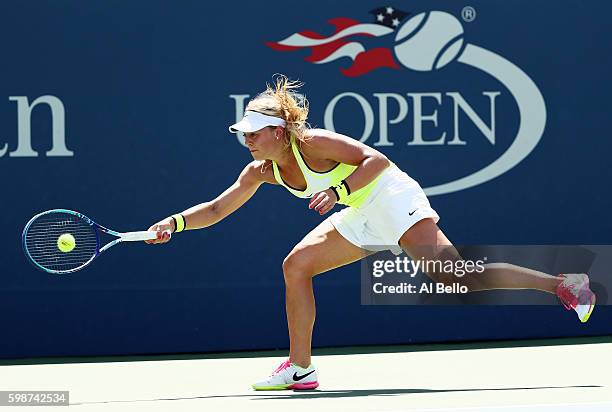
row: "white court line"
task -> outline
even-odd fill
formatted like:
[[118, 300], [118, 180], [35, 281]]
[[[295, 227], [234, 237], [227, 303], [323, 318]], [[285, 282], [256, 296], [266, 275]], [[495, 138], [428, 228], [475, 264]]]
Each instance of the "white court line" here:
[[[608, 412], [612, 411], [612, 403], [583, 403], [561, 404], [524, 405], [506, 406], [467, 407], [460, 407], [436, 409], [422, 409], [414, 410], [413, 412], [452, 412], [456, 411], [467, 412], [483, 412], [487, 411], [504, 412], [575, 412]], [[395, 411], [391, 411], [385, 410], [385, 412], [406, 412], [401, 410]]]

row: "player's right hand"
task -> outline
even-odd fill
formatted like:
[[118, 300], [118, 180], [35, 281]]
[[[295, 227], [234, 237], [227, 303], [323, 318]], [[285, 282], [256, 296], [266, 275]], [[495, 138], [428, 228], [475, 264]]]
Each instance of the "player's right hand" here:
[[160, 244], [168, 242], [171, 238], [173, 230], [174, 230], [173, 225], [171, 220], [165, 219], [151, 226], [148, 230], [157, 232], [157, 238], [155, 239], [144, 241], [148, 244]]

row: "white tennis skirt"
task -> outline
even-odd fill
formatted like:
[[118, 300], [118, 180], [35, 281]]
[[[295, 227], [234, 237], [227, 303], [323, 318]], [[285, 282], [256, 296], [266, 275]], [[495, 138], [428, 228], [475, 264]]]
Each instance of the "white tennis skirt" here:
[[402, 235], [411, 227], [419, 221], [426, 218], [433, 218], [436, 224], [439, 220], [439, 216], [431, 206], [424, 192], [418, 183], [392, 163], [382, 174], [380, 179], [364, 203], [359, 208], [347, 207], [333, 214], [327, 218], [343, 237], [353, 244], [364, 249], [372, 251], [390, 250], [396, 254], [401, 254], [402, 250], [398, 243]]

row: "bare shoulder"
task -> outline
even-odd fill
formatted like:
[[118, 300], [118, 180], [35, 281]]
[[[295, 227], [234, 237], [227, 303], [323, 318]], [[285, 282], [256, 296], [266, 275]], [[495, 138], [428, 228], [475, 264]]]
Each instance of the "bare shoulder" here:
[[308, 129], [305, 134], [306, 141], [324, 141], [328, 139], [341, 138], [343, 137], [348, 138], [348, 137], [332, 131], [326, 129], [316, 128]]
[[312, 159], [324, 159], [324, 161], [342, 163], [352, 165], [359, 165], [367, 158], [376, 158], [388, 161], [385, 155], [361, 142], [348, 136], [328, 130], [320, 129], [313, 129], [308, 131], [305, 144], [302, 145], [302, 153], [305, 153], [305, 157]]
[[309, 129], [305, 135], [307, 145], [315, 146], [315, 148], [319, 147], [323, 147], [331, 143], [347, 143], [349, 144], [360, 143], [360, 142], [348, 136], [332, 131], [325, 129]]
[[367, 147], [362, 143], [348, 136], [339, 133], [324, 129], [309, 129], [305, 135], [305, 141], [300, 148], [302, 152], [308, 156], [322, 158], [327, 158], [329, 153], [339, 149], [359, 148], [363, 150]]
[[254, 160], [245, 166], [240, 176], [239, 180], [251, 183], [268, 183], [275, 184], [277, 183], [274, 177], [272, 162], [269, 160]]

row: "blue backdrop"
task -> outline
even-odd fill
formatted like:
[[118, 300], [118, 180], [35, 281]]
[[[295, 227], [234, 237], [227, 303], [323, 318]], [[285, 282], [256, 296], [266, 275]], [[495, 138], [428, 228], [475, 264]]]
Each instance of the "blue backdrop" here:
[[[237, 137], [226, 132], [242, 106], [279, 72], [301, 80], [311, 104], [310, 124], [343, 132], [376, 147], [427, 188], [433, 206], [441, 216], [440, 226], [454, 242], [465, 244], [609, 244], [612, 229], [609, 161], [611, 38], [609, 2], [470, 1], [469, 5], [454, 1], [371, 2], [297, 2], [278, 7], [243, 1], [227, 4], [198, 1], [61, 1], [49, 2], [4, 2], [0, 19], [3, 59], [0, 69], [0, 171], [2, 178], [2, 281], [0, 285], [0, 316], [3, 329], [0, 357], [164, 353], [288, 347], [281, 262], [296, 242], [323, 218], [279, 187], [267, 186], [230, 218], [208, 229], [180, 234], [165, 246], [127, 245], [115, 248], [85, 270], [69, 276], [50, 276], [29, 266], [21, 250], [20, 233], [31, 215], [52, 208], [75, 209], [116, 230], [143, 230], [159, 219], [214, 197], [231, 184], [251, 157]], [[313, 341], [318, 346], [592, 335], [611, 334], [612, 311], [602, 304], [585, 326], [559, 306], [525, 307], [472, 307], [360, 306], [359, 263], [320, 276], [315, 280], [318, 314]], [[466, 186], [459, 180], [477, 174]]]

